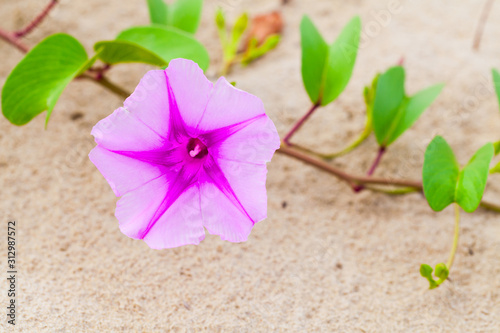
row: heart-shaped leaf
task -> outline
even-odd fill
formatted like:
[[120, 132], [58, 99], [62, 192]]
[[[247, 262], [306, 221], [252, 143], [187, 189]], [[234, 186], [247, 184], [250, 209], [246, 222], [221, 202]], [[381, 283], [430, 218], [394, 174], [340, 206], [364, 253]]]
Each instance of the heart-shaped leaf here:
[[170, 60], [177, 58], [184, 58], [194, 60], [204, 70], [208, 69], [209, 61], [208, 53], [202, 44], [189, 34], [175, 28], [159, 26], [145, 26], [143, 27], [135, 27], [122, 31], [117, 37], [115, 41], [109, 41], [99, 42], [95, 44], [94, 49], [100, 52], [99, 56], [104, 62], [112, 64], [126, 62], [139, 62], [146, 63], [162, 67], [167, 65]]
[[429, 289], [433, 289], [437, 287], [438, 286], [432, 275], [433, 269], [432, 267], [426, 264], [422, 264], [420, 268], [420, 273], [422, 277], [426, 278], [429, 282]]
[[456, 202], [467, 212], [472, 212], [477, 209], [483, 195], [489, 170], [489, 165], [493, 156], [494, 150], [493, 145], [489, 143], [480, 148], [470, 160], [468, 164], [461, 170], [453, 152], [451, 148], [445, 140], [440, 136], [436, 136], [428, 146], [425, 153], [423, 169], [423, 187], [425, 196], [431, 208], [436, 211], [440, 211], [447, 207], [451, 203]]
[[147, 0], [149, 9], [151, 22], [154, 24], [159, 24], [176, 27], [189, 33], [194, 34], [199, 26], [202, 10], [203, 0], [178, 0], [168, 6], [163, 0]]
[[361, 21], [356, 15], [344, 28], [336, 40], [332, 45], [328, 45], [324, 40], [308, 16], [304, 16], [301, 23], [302, 71], [302, 77], [307, 92], [312, 102], [323, 106], [328, 104], [334, 100], [340, 95], [347, 85], [351, 77], [357, 55], [361, 29]]
[[430, 105], [440, 93], [443, 87], [442, 83], [425, 89], [410, 97], [405, 96], [404, 86], [405, 74], [403, 67], [396, 66], [391, 68], [381, 75], [378, 81], [377, 86], [373, 110], [373, 121], [375, 134], [379, 145], [386, 147], [390, 145], [415, 123], [420, 116]]
[[47, 110], [47, 122], [59, 97], [67, 85], [78, 75], [92, 65], [93, 59], [89, 60], [84, 47], [74, 38], [66, 34], [56, 34], [48, 37], [41, 42], [30, 51], [13, 70], [8, 77], [2, 90], [2, 111], [5, 117], [12, 123], [16, 125], [24, 125], [40, 113]]

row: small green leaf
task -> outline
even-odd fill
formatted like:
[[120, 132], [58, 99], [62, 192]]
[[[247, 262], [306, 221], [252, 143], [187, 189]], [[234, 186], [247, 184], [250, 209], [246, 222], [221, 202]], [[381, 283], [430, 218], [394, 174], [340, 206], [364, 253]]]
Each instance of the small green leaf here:
[[479, 205], [483, 195], [486, 185], [487, 178], [489, 173], [489, 166], [494, 154], [494, 149], [492, 144], [488, 143], [478, 150], [461, 172], [458, 181], [455, 200], [466, 212], [472, 212], [476, 210]]
[[225, 30], [225, 18], [224, 13], [221, 8], [217, 8], [215, 19], [216, 25], [219, 31], [222, 30], [226, 31]]
[[456, 202], [467, 212], [472, 212], [476, 210], [479, 205], [483, 195], [489, 171], [489, 165], [494, 153], [493, 145], [489, 143], [480, 148], [470, 160], [468, 164], [461, 170], [460, 169], [453, 152], [445, 140], [437, 135], [427, 148], [424, 159], [423, 174], [423, 186], [425, 196], [431, 208], [436, 211], [441, 211], [451, 203]]
[[200, 21], [202, 10], [203, 0], [178, 0], [172, 4], [168, 6], [167, 12], [168, 16], [168, 25], [170, 25], [185, 31], [189, 33], [193, 34], [197, 31]]
[[441, 211], [450, 204], [455, 201], [455, 192], [460, 171], [459, 165], [451, 148], [445, 140], [440, 136], [436, 136], [427, 147], [424, 158], [423, 171], [423, 187], [425, 196], [431, 208], [435, 211]]
[[500, 173], [500, 161], [499, 163], [494, 166], [494, 167], [490, 169], [489, 173], [491, 174], [496, 173]]
[[497, 69], [492, 69], [493, 82], [497, 96], [499, 104], [500, 104], [500, 74]]
[[403, 117], [402, 105], [405, 98], [404, 87], [405, 74], [404, 69], [400, 66], [396, 66], [390, 68], [378, 78], [373, 108], [373, 128], [379, 145], [383, 146], [387, 145], [391, 135], [395, 128], [395, 124]]
[[243, 13], [236, 21], [232, 31], [231, 37], [231, 41], [234, 48], [236, 50], [239, 44], [241, 38], [248, 25], [248, 15], [247, 13]]
[[500, 152], [500, 141], [496, 142], [494, 142], [493, 145], [494, 145], [494, 149], [495, 155], [498, 155]]
[[154, 24], [162, 24], [167, 25], [168, 17], [167, 4], [163, 1], [165, 0], [147, 0], [150, 17], [151, 23]]
[[449, 275], [449, 270], [445, 264], [444, 263], [440, 263], [436, 265], [435, 270], [435, 276], [440, 279], [440, 283], [441, 282], [447, 279]]
[[80, 73], [91, 65], [84, 47], [74, 38], [66, 34], [56, 34], [48, 37], [41, 42], [30, 51], [13, 70], [8, 77], [2, 90], [2, 111], [5, 117], [12, 123], [16, 125], [24, 125], [37, 115], [46, 110], [48, 119], [59, 97], [67, 85]]
[[145, 63], [161, 67], [167, 66], [168, 62], [155, 53], [144, 48], [135, 43], [124, 41], [114, 40], [116, 41], [107, 41], [99, 42], [94, 45], [94, 49], [99, 52], [99, 58], [104, 62], [110, 64], [138, 62]]
[[263, 44], [257, 47], [257, 41], [255, 38], [251, 40], [247, 51], [244, 55], [241, 61], [243, 65], [247, 65], [251, 62], [260, 57], [264, 55], [268, 52], [273, 49], [277, 46], [281, 38], [279, 34], [274, 34], [267, 37]]
[[336, 99], [342, 92], [345, 88], [351, 77], [357, 55], [361, 29], [361, 23], [359, 17], [354, 17], [343, 29], [337, 39], [332, 45], [328, 45], [324, 40], [308, 16], [304, 16], [301, 23], [302, 71], [302, 76], [305, 88], [312, 102], [324, 106]]
[[100, 51], [99, 57], [105, 62], [109, 63], [130, 62], [141, 62], [163, 67], [171, 60], [177, 58], [184, 58], [194, 60], [204, 70], [208, 69], [209, 61], [208, 53], [202, 44], [201, 44], [191, 35], [178, 29], [172, 27], [156, 26], [146, 26], [144, 27], [135, 27], [122, 31], [117, 37], [115, 41], [98, 42], [94, 47], [96, 51]]
[[435, 280], [433, 279], [432, 274], [433, 271], [432, 267], [426, 264], [422, 264], [420, 268], [420, 273], [422, 277], [426, 278], [429, 282], [430, 286], [429, 289], [433, 289], [437, 287], [437, 284]]

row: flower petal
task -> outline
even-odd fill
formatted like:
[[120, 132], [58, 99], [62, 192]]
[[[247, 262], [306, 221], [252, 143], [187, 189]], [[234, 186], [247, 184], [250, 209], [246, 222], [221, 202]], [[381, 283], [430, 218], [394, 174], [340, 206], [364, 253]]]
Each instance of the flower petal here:
[[216, 185], [211, 182], [208, 181], [204, 182], [200, 182], [200, 190], [201, 196], [200, 203], [203, 219], [203, 226], [207, 229], [210, 234], [219, 235], [221, 239], [233, 242], [242, 242], [246, 241], [253, 227], [254, 223], [240, 210], [229, 199]]
[[[276, 129], [270, 118], [266, 116], [262, 116], [247, 124], [233, 133], [217, 133], [223, 131], [223, 129], [216, 130], [204, 135], [210, 148], [210, 153], [217, 159], [223, 159], [240, 162], [260, 164], [264, 164], [270, 161], [274, 153], [280, 146], [280, 139]], [[220, 136], [225, 136], [225, 139], [216, 140]], [[226, 132], [231, 130], [229, 128]]]
[[89, 157], [92, 162], [106, 179], [110, 185], [116, 196], [121, 196], [126, 193], [139, 187], [152, 179], [159, 177], [164, 173], [165, 168], [160, 166], [147, 163], [109, 151], [98, 145], [90, 152]]
[[199, 200], [199, 190], [197, 186], [191, 186], [183, 191], [169, 203], [169, 192], [176, 192], [174, 182], [166, 174], [149, 182], [137, 189], [124, 195], [118, 202], [115, 214], [120, 223], [120, 230], [129, 237], [137, 239], [144, 239], [149, 246], [156, 249], [169, 248], [190, 244], [197, 244], [204, 239], [205, 233], [202, 223]]
[[265, 165], [259, 165], [240, 163], [229, 161], [216, 161], [209, 155], [203, 171], [200, 175], [201, 206], [203, 217], [203, 224], [211, 233], [220, 235], [222, 239], [237, 242], [246, 240], [254, 224], [266, 218], [267, 214], [267, 196], [265, 186], [265, 182], [267, 170]]
[[191, 130], [196, 128], [203, 114], [212, 91], [213, 85], [205, 76], [202, 69], [193, 61], [185, 59], [175, 59], [170, 61], [169, 65], [165, 71], [178, 108], [186, 126]]
[[120, 107], [107, 117], [98, 122], [93, 128], [91, 133], [95, 138], [96, 143], [109, 150], [118, 150], [135, 151], [152, 150], [163, 146], [164, 139], [137, 118], [133, 113], [122, 107]]
[[124, 103], [125, 108], [146, 125], [156, 132], [159, 136], [166, 137], [168, 133], [170, 115], [167, 82], [164, 70], [153, 70], [146, 73], [136, 88], [132, 95], [127, 98]]
[[223, 76], [216, 83], [200, 122], [197, 127], [199, 131], [205, 132], [239, 123], [252, 118], [265, 114], [263, 103], [258, 97], [236, 88], [229, 83]]

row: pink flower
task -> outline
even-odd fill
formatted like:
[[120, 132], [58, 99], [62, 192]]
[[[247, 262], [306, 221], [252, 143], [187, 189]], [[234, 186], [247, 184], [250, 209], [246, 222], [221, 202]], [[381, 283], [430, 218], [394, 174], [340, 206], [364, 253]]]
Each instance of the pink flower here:
[[174, 59], [166, 70], [155, 70], [147, 73], [131, 96], [112, 114], [98, 123], [92, 130], [97, 145], [88, 156], [107, 180], [116, 195], [120, 196], [115, 213], [123, 233], [131, 238], [142, 239], [152, 248], [169, 248], [190, 244], [199, 244], [205, 237], [204, 227], [212, 234], [220, 235], [221, 239], [233, 242], [241, 242], [246, 240], [254, 224], [266, 218], [267, 214], [266, 173], [266, 162], [270, 161], [280, 142], [275, 126], [265, 113], [261, 100], [250, 94], [235, 88], [222, 77], [213, 85], [194, 62], [183, 59]]

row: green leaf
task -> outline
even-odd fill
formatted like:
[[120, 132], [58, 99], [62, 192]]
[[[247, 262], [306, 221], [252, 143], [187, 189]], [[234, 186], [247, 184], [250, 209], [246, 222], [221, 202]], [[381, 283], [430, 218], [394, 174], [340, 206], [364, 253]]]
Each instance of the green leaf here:
[[300, 27], [301, 33], [302, 63], [302, 77], [305, 88], [312, 102], [316, 104], [320, 102], [320, 94], [323, 89], [323, 74], [325, 71], [325, 65], [328, 57], [329, 49], [328, 45], [323, 38], [308, 16], [303, 16]]
[[308, 16], [304, 16], [300, 25], [301, 35], [302, 61], [302, 76], [305, 88], [312, 102], [323, 106], [328, 104], [337, 98], [345, 88], [351, 77], [354, 65], [356, 59], [360, 36], [361, 24], [359, 17], [354, 17], [344, 28], [335, 42], [329, 46], [324, 40]]
[[440, 263], [436, 265], [435, 270], [435, 276], [439, 278], [441, 280], [437, 282], [441, 282], [447, 279], [449, 275], [449, 270], [445, 264], [444, 263]]
[[243, 65], [247, 65], [251, 62], [260, 57], [264, 55], [268, 52], [273, 49], [277, 46], [279, 42], [281, 37], [277, 34], [273, 34], [266, 38], [266, 39], [262, 45], [256, 46], [258, 41], [254, 38], [250, 41], [248, 49], [245, 53], [241, 61]]
[[432, 103], [439, 94], [444, 86], [443, 84], [437, 84], [421, 91], [416, 94], [410, 98], [406, 105], [406, 108], [400, 110], [404, 111], [402, 117], [398, 117], [399, 121], [395, 123], [394, 130], [390, 135], [387, 141], [387, 145], [389, 145], [393, 142], [408, 129], [413, 125], [420, 116]]
[[231, 42], [234, 49], [236, 50], [239, 44], [241, 38], [248, 25], [248, 15], [247, 13], [243, 13], [236, 21], [233, 28], [231, 35]]
[[107, 41], [99, 42], [94, 45], [94, 49], [99, 53], [99, 58], [104, 62], [110, 64], [138, 62], [150, 64], [161, 67], [167, 66], [168, 62], [155, 53], [144, 48], [135, 43], [124, 41], [114, 40], [116, 41]]
[[377, 82], [376, 93], [373, 108], [373, 128], [379, 145], [383, 146], [387, 145], [390, 137], [395, 128], [395, 124], [403, 118], [403, 114], [402, 105], [405, 98], [404, 86], [405, 74], [404, 69], [400, 66], [390, 67], [385, 73], [380, 75]]
[[209, 61], [208, 53], [202, 44], [201, 44], [191, 35], [178, 29], [172, 27], [156, 26], [146, 26], [144, 27], [135, 27], [122, 31], [117, 37], [115, 41], [98, 42], [94, 47], [95, 51], [100, 51], [99, 57], [105, 62], [111, 64], [125, 62], [139, 62], [151, 64], [162, 67], [167, 65], [170, 60], [177, 58], [184, 58], [194, 60], [204, 70], [208, 69]]
[[168, 25], [170, 25], [185, 31], [189, 33], [193, 34], [197, 31], [200, 21], [202, 10], [203, 0], [178, 0], [172, 4], [168, 6], [167, 12], [168, 16]]
[[479, 205], [483, 195], [486, 185], [487, 178], [489, 173], [489, 166], [494, 154], [494, 148], [492, 144], [488, 143], [478, 150], [461, 172], [459, 178], [455, 197], [455, 201], [467, 212], [472, 212], [476, 210]]
[[489, 173], [491, 174], [496, 173], [500, 173], [500, 161], [499, 163], [494, 166], [494, 167], [490, 169]]
[[147, 0], [150, 17], [151, 23], [154, 24], [162, 24], [167, 25], [168, 19], [168, 13], [167, 4], [163, 1], [165, 0]]
[[436, 136], [427, 147], [424, 158], [423, 171], [423, 187], [425, 196], [431, 208], [435, 211], [441, 211], [450, 204], [455, 201], [455, 192], [460, 171], [459, 165], [451, 148], [445, 140], [440, 136]]
[[37, 115], [46, 110], [48, 119], [59, 97], [65, 88], [78, 74], [91, 65], [84, 47], [74, 38], [66, 34], [57, 34], [47, 37], [30, 51], [13, 70], [8, 77], [2, 90], [2, 111], [5, 117], [12, 123], [16, 125], [23, 125], [27, 123]]
[[346, 87], [352, 75], [353, 70], [358, 50], [361, 28], [361, 23], [360, 19], [357, 15], [346, 25], [337, 39], [329, 48], [328, 62], [326, 66], [323, 83], [324, 85], [321, 98], [321, 105], [324, 106], [335, 100], [343, 91]]
[[489, 165], [494, 153], [493, 145], [489, 143], [480, 148], [470, 160], [468, 164], [461, 170], [460, 169], [452, 149], [442, 137], [436, 136], [427, 148], [424, 159], [423, 174], [423, 186], [425, 196], [431, 208], [436, 211], [441, 211], [450, 204], [454, 202], [458, 203], [466, 212], [472, 212], [476, 210], [479, 205], [483, 195], [489, 171]]
[[164, 0], [147, 0], [152, 25], [153, 24], [159, 24], [168, 26], [172, 26], [192, 34], [194, 34], [199, 26], [202, 10], [203, 0], [178, 0], [170, 5], [167, 5]]
[[493, 81], [499, 104], [500, 104], [500, 74], [497, 69], [492, 69], [492, 71]]
[[426, 264], [422, 264], [420, 268], [420, 273], [422, 277], [426, 278], [429, 282], [430, 286], [429, 289], [433, 289], [437, 287], [438, 286], [435, 280], [433, 279], [432, 274], [433, 270], [432, 267]]
[[496, 142], [494, 142], [493, 145], [494, 145], [494, 149], [495, 155], [498, 155], [500, 152], [500, 141]]
[[378, 81], [375, 98], [373, 115], [374, 119], [374, 130], [379, 145], [386, 147], [390, 145], [415, 123], [420, 116], [430, 105], [440, 93], [444, 85], [438, 84], [425, 89], [410, 97], [405, 96], [404, 86], [405, 74], [403, 67], [396, 66], [391, 68], [381, 75]]

